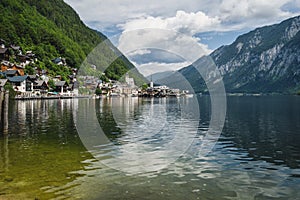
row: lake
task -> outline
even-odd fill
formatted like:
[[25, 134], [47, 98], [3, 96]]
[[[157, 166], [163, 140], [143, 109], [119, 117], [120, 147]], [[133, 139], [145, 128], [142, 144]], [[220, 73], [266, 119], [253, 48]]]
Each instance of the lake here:
[[0, 131], [0, 199], [163, 199], [170, 199], [174, 200], [189, 199], [211, 200], [220, 199], [300, 199], [300, 96], [253, 96], [227, 97], [227, 113], [223, 130], [220, 136], [213, 141], [213, 147], [208, 154], [201, 153], [202, 141], [208, 131], [211, 111], [210, 99], [207, 95], [194, 98], [170, 98], [152, 99], [130, 98], [113, 98], [96, 100], [86, 99], [43, 100], [37, 101], [17, 101], [10, 103], [9, 114], [9, 133], [6, 137]]

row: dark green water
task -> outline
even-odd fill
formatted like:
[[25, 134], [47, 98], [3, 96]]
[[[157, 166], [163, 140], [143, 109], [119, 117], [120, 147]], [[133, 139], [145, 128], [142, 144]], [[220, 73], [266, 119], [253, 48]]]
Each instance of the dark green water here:
[[[93, 105], [102, 128], [112, 143], [119, 148], [117, 153], [121, 154], [122, 147], [130, 147], [135, 143], [147, 144], [152, 143], [157, 149], [162, 139], [170, 139], [175, 130], [185, 133], [189, 138], [189, 126], [194, 124], [193, 120], [182, 117], [178, 108], [182, 105], [190, 103], [173, 100], [157, 100], [153, 101], [133, 99], [91, 100], [80, 100], [76, 102], [71, 100], [29, 101], [20, 101], [10, 104], [8, 136], [0, 135], [0, 199], [134, 199], [300, 199], [300, 98], [293, 96], [276, 96], [272, 97], [228, 97], [227, 115], [224, 130], [211, 153], [205, 156], [196, 153], [199, 144], [196, 140], [206, 131], [210, 113], [208, 97], [200, 97], [200, 119], [199, 134], [193, 135], [196, 139], [191, 145], [189, 150], [165, 168], [132, 176], [124, 171], [115, 170], [105, 163], [116, 149], [110, 147], [102, 148], [96, 153], [87, 151], [81, 140], [82, 134], [78, 134], [74, 122], [77, 105], [82, 102], [89, 106]], [[162, 108], [167, 108], [162, 116], [168, 116], [146, 125], [142, 122], [149, 120], [148, 110], [161, 112]], [[147, 137], [147, 131], [140, 132], [135, 130], [144, 130], [145, 126], [150, 130], [161, 130], [154, 135]], [[168, 159], [161, 155], [156, 161]]]

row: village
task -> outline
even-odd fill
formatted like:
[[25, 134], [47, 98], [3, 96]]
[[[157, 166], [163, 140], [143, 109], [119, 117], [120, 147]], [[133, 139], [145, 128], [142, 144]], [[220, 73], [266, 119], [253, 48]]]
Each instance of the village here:
[[[22, 48], [15, 45], [5, 46], [3, 40], [0, 40], [0, 60], [1, 64], [0, 73], [0, 91], [4, 91], [5, 89], [10, 87], [15, 93], [15, 99], [63, 98], [86, 97], [100, 98], [101, 97], [169, 97], [189, 96], [188, 91], [181, 91], [178, 89], [170, 89], [168, 86], [156, 85], [151, 81], [149, 84], [145, 84], [141, 87], [136, 86], [133, 78], [127, 73], [123, 82], [108, 79], [104, 81], [97, 77], [93, 76], [78, 76], [78, 69], [69, 67], [72, 74], [68, 75], [68, 80], [63, 80], [61, 76], [59, 75], [53, 77], [49, 76], [47, 70], [42, 70], [36, 67], [32, 74], [27, 74], [25, 68], [31, 64], [37, 62], [37, 57], [33, 51], [29, 51], [23, 52]], [[52, 63], [58, 66], [67, 67], [66, 59], [59, 57], [51, 59]], [[96, 70], [96, 66], [92, 65], [91, 68]]]

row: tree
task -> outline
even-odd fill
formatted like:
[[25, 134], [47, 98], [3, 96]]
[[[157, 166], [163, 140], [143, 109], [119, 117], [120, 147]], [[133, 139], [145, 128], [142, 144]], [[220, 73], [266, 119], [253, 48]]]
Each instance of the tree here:
[[145, 82], [142, 86], [142, 90], [146, 90], [148, 88], [148, 84], [146, 83]]
[[55, 84], [53, 80], [51, 78], [48, 82], [48, 86], [53, 89], [55, 88]]
[[17, 94], [16, 91], [12, 88], [14, 87], [10, 84], [12, 83], [7, 83], [4, 87], [5, 90], [8, 91], [9, 91], [9, 96], [12, 100], [16, 95]]
[[100, 88], [96, 88], [95, 93], [96, 95], [100, 96], [102, 94], [102, 90]]

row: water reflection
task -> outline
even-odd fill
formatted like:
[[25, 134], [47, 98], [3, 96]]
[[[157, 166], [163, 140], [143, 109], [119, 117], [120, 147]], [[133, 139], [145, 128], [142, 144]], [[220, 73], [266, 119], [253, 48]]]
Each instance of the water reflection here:
[[227, 122], [224, 130], [225, 142], [229, 140], [233, 142], [232, 146], [237, 147], [236, 151], [240, 151], [240, 149], [244, 149], [249, 154], [246, 156], [253, 158], [253, 160], [262, 160], [273, 163], [277, 165], [285, 165], [292, 168], [300, 168], [300, 145], [300, 99], [297, 97], [278, 96], [280, 97], [265, 97], [261, 98], [249, 97], [239, 97], [231, 98], [229, 102], [228, 109], [230, 109], [227, 116]]
[[[188, 100], [174, 98], [162, 99], [112, 98], [108, 100], [106, 99], [99, 102], [88, 100], [79, 102], [76, 111], [76, 126], [83, 143], [91, 152], [97, 158], [110, 167], [133, 174], [160, 170], [172, 163], [185, 152], [192, 143], [197, 132], [199, 115], [198, 114], [196, 101], [192, 99]], [[109, 127], [118, 127], [121, 132], [112, 132], [111, 129], [108, 135], [101, 126], [102, 124], [109, 125]], [[96, 107], [100, 124], [100, 126], [96, 117], [91, 108], [101, 104], [104, 100], [108, 106], [100, 106], [99, 112], [97, 106]], [[123, 135], [115, 138], [114, 142], [110, 142], [108, 137], [112, 133], [115, 135]]]
[[0, 139], [0, 198], [17, 199], [48, 199], [58, 196], [49, 190], [59, 187], [77, 178], [80, 174], [76, 173], [70, 174], [70, 172], [76, 171], [81, 169], [86, 165], [80, 162], [91, 156], [85, 150], [78, 137], [73, 122], [72, 111], [72, 101], [68, 100], [55, 100], [51, 101], [24, 101], [12, 102], [10, 106], [9, 119], [9, 127], [7, 136], [1, 134]]
[[[198, 99], [200, 112], [200, 120], [193, 121], [193, 107], [184, 105], [193, 105], [188, 99], [149, 99], [121, 98], [96, 100], [86, 100], [20, 101], [11, 104], [9, 116], [9, 136], [0, 138], [0, 198], [25, 199], [145, 199], [252, 199], [300, 199], [300, 169], [300, 137], [299, 133], [300, 123], [300, 97], [228, 97], [228, 111], [224, 131], [212, 152], [205, 156], [198, 153], [201, 140], [208, 129], [210, 112], [209, 97], [203, 96]], [[159, 152], [173, 140], [176, 133], [180, 139], [184, 137], [192, 138], [193, 142], [189, 149], [182, 154], [164, 168], [156, 169], [133, 175], [125, 171], [116, 170], [103, 161], [115, 161], [115, 158], [124, 158], [137, 152], [155, 151]], [[77, 133], [74, 123], [81, 118], [88, 119], [86, 124], [81, 127], [92, 140], [87, 140], [95, 148], [89, 153], [81, 143], [81, 134]], [[87, 134], [99, 123], [106, 137], [100, 138]], [[170, 160], [169, 154], [159, 153], [154, 158], [148, 159], [157, 162]], [[131, 156], [128, 160], [132, 162], [130, 167], [144, 164], [139, 157]], [[195, 125], [199, 129], [196, 135], [189, 129]], [[73, 112], [79, 109], [87, 112]], [[95, 112], [92, 116], [88, 112]], [[156, 119], [151, 118], [156, 115]]]

